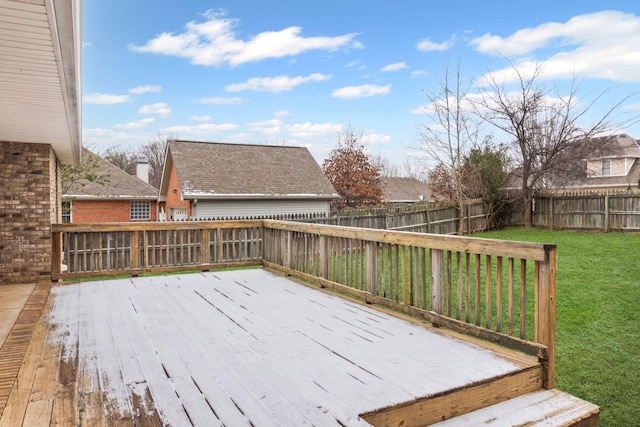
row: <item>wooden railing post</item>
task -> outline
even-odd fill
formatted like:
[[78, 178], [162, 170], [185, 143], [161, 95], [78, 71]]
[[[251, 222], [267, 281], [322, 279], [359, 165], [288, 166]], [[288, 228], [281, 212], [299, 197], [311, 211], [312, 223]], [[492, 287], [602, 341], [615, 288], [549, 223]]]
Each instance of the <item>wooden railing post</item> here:
[[545, 247], [546, 257], [546, 261], [536, 261], [535, 278], [535, 341], [548, 347], [548, 359], [542, 361], [544, 371], [543, 386], [547, 389], [553, 389], [555, 385], [555, 337], [556, 315], [556, 275], [557, 251], [554, 245], [551, 247]]
[[54, 279], [54, 276], [61, 274], [62, 252], [62, 241], [61, 232], [52, 232], [52, 252], [51, 265], [52, 281], [57, 281], [57, 279]]
[[431, 311], [440, 314], [444, 314], [444, 251], [439, 249], [431, 249], [430, 263], [431, 269], [431, 278], [430, 282], [431, 298]]
[[129, 256], [130, 260], [130, 269], [136, 269], [140, 267], [140, 252], [139, 235], [138, 231], [135, 230], [130, 232], [131, 233], [130, 238], [130, 252]]
[[200, 258], [200, 264], [211, 263], [210, 256], [210, 234], [208, 228], [203, 228], [200, 231], [201, 235], [200, 237], [201, 245]]
[[374, 295], [378, 295], [378, 246], [377, 242], [368, 241], [365, 246], [366, 268], [366, 288], [368, 292]]

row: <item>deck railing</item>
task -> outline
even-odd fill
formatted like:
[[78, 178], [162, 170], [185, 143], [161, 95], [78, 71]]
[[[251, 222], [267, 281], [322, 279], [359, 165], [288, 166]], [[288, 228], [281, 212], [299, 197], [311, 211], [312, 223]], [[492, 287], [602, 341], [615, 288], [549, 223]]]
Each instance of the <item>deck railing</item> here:
[[554, 245], [513, 242], [484, 239], [322, 225], [269, 220], [253, 221], [78, 225], [53, 225], [54, 248], [61, 248], [53, 259], [62, 259], [66, 270], [53, 263], [53, 278], [126, 274], [197, 269], [204, 270], [221, 267], [259, 265], [334, 289], [379, 305], [420, 317], [436, 325], [479, 337], [539, 357], [545, 370], [544, 386], [552, 389], [554, 384], [556, 265], [556, 249]]
[[53, 226], [53, 248], [62, 252], [54, 254], [52, 259], [63, 261], [52, 264], [52, 274], [53, 280], [68, 277], [88, 277], [104, 275], [138, 275], [144, 273], [190, 270], [194, 269], [201, 270], [231, 266], [261, 265], [262, 259], [262, 239], [263, 226], [262, 221], [229, 221], [227, 222], [192, 222], [142, 223], [138, 224], [122, 223], [78, 225], [74, 224], [57, 224]]

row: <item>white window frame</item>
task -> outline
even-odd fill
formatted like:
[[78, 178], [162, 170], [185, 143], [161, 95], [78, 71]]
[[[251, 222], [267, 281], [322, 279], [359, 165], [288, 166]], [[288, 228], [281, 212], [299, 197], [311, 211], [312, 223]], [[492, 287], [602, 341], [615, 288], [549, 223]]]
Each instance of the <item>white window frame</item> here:
[[151, 210], [150, 201], [138, 200], [131, 200], [130, 203], [130, 221], [146, 221], [150, 220], [151, 216]]
[[[71, 200], [63, 200], [61, 203], [61, 222], [64, 223], [72, 223], [72, 206], [73, 204]], [[65, 205], [67, 205], [68, 203], [68, 210], [69, 211], [65, 212]], [[68, 221], [65, 221], [65, 218], [68, 218]]]
[[602, 160], [601, 171], [601, 175], [604, 176], [611, 176], [611, 168], [612, 164], [611, 159], [604, 159]]

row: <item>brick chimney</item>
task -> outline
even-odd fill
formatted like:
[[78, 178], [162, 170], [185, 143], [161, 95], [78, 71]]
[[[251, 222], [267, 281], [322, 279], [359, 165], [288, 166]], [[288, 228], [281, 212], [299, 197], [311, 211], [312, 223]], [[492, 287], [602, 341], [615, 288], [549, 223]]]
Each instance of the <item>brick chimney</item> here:
[[149, 183], [149, 163], [147, 159], [142, 157], [137, 159], [136, 175], [137, 177], [146, 183]]

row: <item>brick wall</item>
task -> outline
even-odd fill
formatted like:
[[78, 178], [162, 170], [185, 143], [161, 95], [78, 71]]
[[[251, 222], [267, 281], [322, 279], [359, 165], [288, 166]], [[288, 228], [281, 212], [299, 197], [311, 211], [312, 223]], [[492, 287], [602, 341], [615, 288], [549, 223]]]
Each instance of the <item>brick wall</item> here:
[[[72, 223], [93, 223], [116, 222], [130, 222], [130, 200], [74, 200], [72, 203]], [[150, 202], [150, 209], [151, 221], [157, 221], [156, 202]]]
[[183, 199], [175, 165], [173, 165], [170, 174], [167, 188], [166, 201], [166, 206], [165, 210], [168, 216], [170, 215], [170, 208], [187, 208], [187, 217], [191, 217], [190, 201]]
[[60, 196], [59, 189], [59, 163], [55, 154], [50, 145], [0, 142], [0, 284], [35, 283], [50, 280], [51, 270], [51, 223], [60, 218], [59, 205]]

